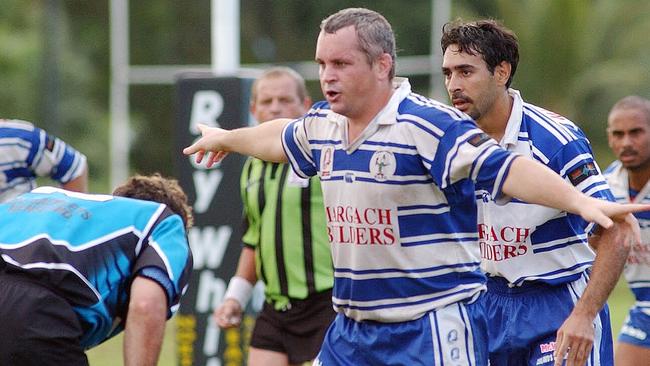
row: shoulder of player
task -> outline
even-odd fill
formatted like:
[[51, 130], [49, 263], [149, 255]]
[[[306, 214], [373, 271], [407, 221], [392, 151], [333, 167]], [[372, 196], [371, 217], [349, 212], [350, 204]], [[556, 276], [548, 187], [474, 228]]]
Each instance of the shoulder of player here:
[[549, 139], [554, 140], [562, 144], [577, 140], [588, 141], [584, 132], [573, 122], [567, 118], [561, 115], [543, 108], [524, 102], [523, 109], [522, 123], [527, 131], [529, 138], [533, 140], [537, 135], [550, 143]]
[[397, 111], [396, 120], [398, 124], [408, 125], [423, 130], [431, 130], [435, 134], [440, 136], [450, 127], [462, 121], [471, 121], [470, 117], [453, 107], [411, 92], [400, 104]]

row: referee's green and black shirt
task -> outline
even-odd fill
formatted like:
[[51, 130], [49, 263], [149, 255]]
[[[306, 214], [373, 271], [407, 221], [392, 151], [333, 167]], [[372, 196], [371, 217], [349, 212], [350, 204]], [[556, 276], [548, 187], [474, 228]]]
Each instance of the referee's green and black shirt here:
[[241, 192], [244, 209], [244, 244], [255, 248], [257, 277], [265, 283], [265, 296], [268, 301], [272, 301], [277, 309], [285, 307], [290, 299], [304, 299], [308, 296], [333, 288], [333, 271], [320, 183], [318, 177], [313, 177], [309, 180], [298, 177], [288, 164], [269, 163], [250, 157], [245, 164], [241, 178]]

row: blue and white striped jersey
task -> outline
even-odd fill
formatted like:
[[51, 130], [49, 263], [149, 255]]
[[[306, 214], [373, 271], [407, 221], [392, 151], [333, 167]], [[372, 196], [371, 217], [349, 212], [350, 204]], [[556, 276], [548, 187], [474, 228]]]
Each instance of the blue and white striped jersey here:
[[[650, 212], [642, 212], [634, 214], [639, 223], [641, 234], [641, 244], [632, 247], [625, 266], [624, 275], [630, 288], [634, 294], [636, 301], [635, 305], [646, 314], [650, 316]], [[626, 170], [619, 161], [614, 161], [606, 170], [604, 174], [608, 182], [617, 202], [624, 203], [642, 203], [646, 204], [650, 203], [650, 183], [648, 181], [632, 202], [629, 193], [628, 174]]]
[[[503, 277], [513, 284], [519, 285], [524, 281], [539, 281], [551, 284], [565, 283], [576, 280], [593, 262], [594, 254], [588, 245], [588, 234], [592, 226], [579, 216], [543, 206], [525, 203], [514, 199], [503, 206], [495, 203], [489, 192], [477, 191], [477, 198], [479, 222], [478, 227], [483, 269], [490, 275]], [[609, 200], [614, 200], [594, 159], [589, 142], [582, 131], [572, 122], [557, 114], [524, 102], [518, 91], [510, 89], [509, 94], [514, 99], [512, 110], [501, 145], [510, 151], [532, 158], [549, 167], [586, 195]]]
[[0, 202], [6, 201], [16, 196], [31, 191], [35, 186], [35, 177], [40, 176], [48, 176], [52, 179], [63, 184], [68, 182], [81, 175], [85, 169], [86, 156], [69, 146], [65, 142], [49, 134], [45, 131], [28, 122], [17, 120], [0, 120]]
[[324, 199], [329, 238], [332, 248], [334, 275], [333, 303], [336, 310], [355, 320], [372, 320], [384, 322], [398, 322], [417, 319], [427, 312], [460, 301], [472, 301], [485, 287], [485, 278], [479, 267], [480, 257], [477, 243], [475, 191], [478, 186], [498, 196], [514, 156], [503, 149], [478, 128], [468, 116], [451, 107], [412, 93], [408, 81], [401, 80], [389, 102], [370, 123], [360, 137], [352, 143], [347, 141], [347, 119], [331, 110], [326, 102], [317, 102], [305, 116], [288, 124], [283, 132], [283, 142], [286, 153], [298, 176], [320, 176]]
[[0, 205], [0, 253], [8, 271], [27, 273], [54, 290], [71, 304], [79, 318], [84, 332], [81, 345], [86, 348], [95, 346], [123, 330], [128, 303], [129, 286], [138, 273], [157, 282], [166, 290], [168, 298], [169, 318], [177, 310], [181, 295], [186, 287], [192, 266], [191, 254], [181, 217], [159, 203], [105, 195], [93, 195], [71, 192], [51, 187], [41, 187]]

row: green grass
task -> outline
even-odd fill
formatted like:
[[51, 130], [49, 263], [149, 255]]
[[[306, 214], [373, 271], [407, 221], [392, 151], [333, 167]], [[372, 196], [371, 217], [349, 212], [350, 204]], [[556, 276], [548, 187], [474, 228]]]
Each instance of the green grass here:
[[621, 279], [610, 296], [608, 302], [610, 310], [610, 316], [615, 343], [621, 328], [621, 327], [630, 309], [634, 302], [634, 298], [625, 281]]
[[[123, 338], [121, 334], [86, 353], [91, 366], [109, 366], [124, 365], [123, 359], [122, 344]], [[158, 366], [177, 366], [176, 351], [174, 342], [175, 326], [173, 318], [167, 324], [166, 331]]]
[[[611, 313], [611, 319], [613, 335], [615, 342], [623, 322], [633, 301], [633, 297], [626, 284], [622, 279], [612, 293], [608, 301]], [[113, 339], [88, 352], [89, 361], [91, 366], [114, 366], [123, 364], [122, 351], [122, 337], [118, 336]], [[176, 351], [174, 342], [175, 326], [174, 319], [167, 323], [166, 334], [158, 366], [177, 366], [176, 355]]]

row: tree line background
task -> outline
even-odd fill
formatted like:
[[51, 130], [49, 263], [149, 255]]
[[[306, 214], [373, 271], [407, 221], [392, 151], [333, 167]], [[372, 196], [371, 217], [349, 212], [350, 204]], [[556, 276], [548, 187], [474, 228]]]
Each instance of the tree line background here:
[[[650, 2], [643, 0], [501, 0], [487, 1], [453, 0], [452, 18], [474, 19], [488, 17], [500, 20], [517, 33], [520, 43], [520, 62], [513, 84], [526, 100], [566, 116], [582, 127], [592, 142], [599, 163], [603, 169], [613, 158], [606, 144], [605, 128], [608, 109], [621, 97], [632, 93], [650, 98], [650, 51], [645, 40], [650, 32]], [[109, 192], [108, 144], [110, 68], [109, 1], [3, 0], [0, 15], [0, 118], [15, 118], [29, 120], [62, 138], [89, 156], [91, 191]], [[313, 59], [319, 22], [326, 16], [344, 7], [361, 6], [379, 11], [391, 22], [397, 37], [399, 55], [422, 55], [430, 53], [431, 0], [389, 0], [350, 1], [342, 0], [241, 0], [241, 60], [242, 64], [265, 63], [287, 64]], [[130, 64], [137, 65], [210, 64], [210, 0], [130, 0]], [[132, 141], [130, 172], [172, 174], [170, 161], [177, 152], [170, 148], [175, 117], [174, 85], [137, 85], [130, 88]], [[411, 78], [415, 90], [426, 95], [430, 84], [427, 75]], [[317, 100], [322, 96], [316, 82], [309, 82], [311, 94]]]

